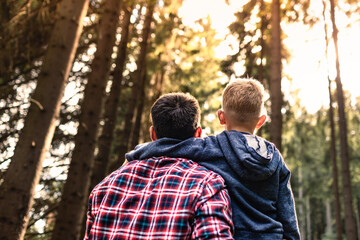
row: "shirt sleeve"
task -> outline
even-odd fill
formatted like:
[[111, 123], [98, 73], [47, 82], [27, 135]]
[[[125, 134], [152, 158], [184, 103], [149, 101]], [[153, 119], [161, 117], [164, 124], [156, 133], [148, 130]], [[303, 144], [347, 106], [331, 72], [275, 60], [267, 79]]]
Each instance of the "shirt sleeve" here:
[[284, 232], [282, 237], [285, 239], [295, 240], [299, 240], [300, 236], [298, 224], [295, 207], [294, 199], [290, 183], [290, 172], [285, 163], [283, 159], [281, 159], [281, 165], [280, 179], [278, 203], [277, 205], [279, 221], [282, 223]]
[[192, 235], [192, 239], [233, 239], [233, 224], [232, 220], [230, 202], [230, 198], [227, 190], [225, 187], [224, 180], [218, 175], [206, 183], [199, 199], [198, 203], [196, 204], [194, 225]]

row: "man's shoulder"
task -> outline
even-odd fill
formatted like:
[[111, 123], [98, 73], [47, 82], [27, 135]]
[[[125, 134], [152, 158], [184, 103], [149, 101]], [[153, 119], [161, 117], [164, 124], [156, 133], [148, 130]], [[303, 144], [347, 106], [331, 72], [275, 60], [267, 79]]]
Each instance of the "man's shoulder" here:
[[148, 174], [160, 173], [167, 174], [175, 174], [183, 177], [203, 179], [206, 180], [214, 178], [222, 178], [219, 174], [199, 164], [191, 159], [172, 157], [163, 156], [159, 157], [154, 157], [142, 160], [134, 160], [127, 163], [123, 166], [112, 173], [102, 181], [105, 183], [121, 177], [125, 174], [131, 173], [132, 174], [143, 174], [145, 171], [147, 175]]
[[180, 183], [185, 186], [185, 189], [192, 189], [211, 188], [215, 192], [219, 191], [225, 187], [225, 181], [220, 175], [191, 160], [183, 158], [174, 158], [164, 156], [160, 157], [155, 157], [143, 160], [136, 160], [129, 162], [109, 175], [93, 189], [92, 194], [93, 196], [102, 197], [107, 192], [112, 192], [113, 190], [120, 191], [124, 188], [132, 188], [136, 185], [138, 187], [142, 184], [153, 182], [160, 182], [165, 185], [171, 183], [171, 188], [178, 185]]

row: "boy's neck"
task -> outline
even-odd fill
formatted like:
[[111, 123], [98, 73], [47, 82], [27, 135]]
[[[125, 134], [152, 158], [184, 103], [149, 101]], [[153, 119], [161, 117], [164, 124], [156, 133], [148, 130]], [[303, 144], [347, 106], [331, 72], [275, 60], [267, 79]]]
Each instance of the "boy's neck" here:
[[251, 129], [247, 127], [243, 126], [230, 126], [226, 125], [225, 128], [228, 131], [236, 131], [245, 133], [254, 134], [255, 130], [256, 129]]

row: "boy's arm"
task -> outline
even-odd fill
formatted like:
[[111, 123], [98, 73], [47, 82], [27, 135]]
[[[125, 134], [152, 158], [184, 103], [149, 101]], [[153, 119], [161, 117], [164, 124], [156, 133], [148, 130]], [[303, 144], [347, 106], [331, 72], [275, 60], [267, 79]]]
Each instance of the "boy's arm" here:
[[279, 194], [277, 206], [278, 212], [278, 216], [279, 220], [283, 225], [284, 232], [283, 237], [284, 239], [299, 240], [300, 236], [298, 224], [295, 207], [294, 199], [290, 183], [290, 176], [291, 174], [285, 163], [283, 159], [281, 159], [281, 166], [280, 175]]
[[228, 192], [225, 187], [224, 182], [218, 174], [217, 176], [208, 182], [205, 186], [197, 204], [195, 209], [194, 224], [192, 235], [191, 239], [233, 239], [233, 225], [231, 215], [230, 198]]

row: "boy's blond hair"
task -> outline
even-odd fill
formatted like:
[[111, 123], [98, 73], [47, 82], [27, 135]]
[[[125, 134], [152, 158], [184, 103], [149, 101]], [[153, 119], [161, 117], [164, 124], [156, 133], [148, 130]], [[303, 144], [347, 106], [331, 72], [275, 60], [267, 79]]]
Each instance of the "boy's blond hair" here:
[[248, 123], [253, 121], [257, 121], [261, 114], [263, 109], [264, 101], [264, 88], [262, 84], [258, 81], [253, 79], [235, 79], [230, 82], [226, 87], [223, 92], [222, 100], [223, 108], [224, 112], [233, 113], [230, 115], [234, 116], [236, 121], [242, 123]]

